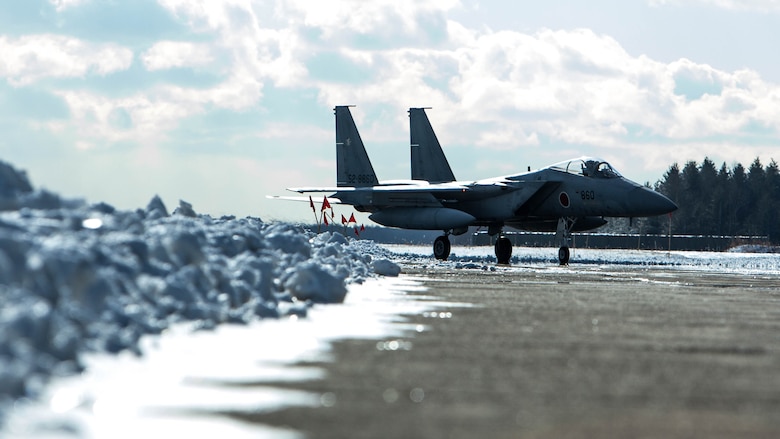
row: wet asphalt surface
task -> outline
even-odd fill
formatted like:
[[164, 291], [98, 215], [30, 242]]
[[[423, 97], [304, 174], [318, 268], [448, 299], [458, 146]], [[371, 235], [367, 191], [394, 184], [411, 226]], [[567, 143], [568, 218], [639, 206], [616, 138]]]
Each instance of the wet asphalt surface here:
[[293, 383], [244, 383], [306, 390], [322, 395], [321, 407], [297, 407], [262, 413], [230, 412], [219, 414], [243, 421], [290, 428], [314, 438], [585, 438], [780, 438], [780, 279], [768, 275], [729, 274], [660, 267], [601, 266], [579, 267], [535, 266], [499, 267], [494, 271], [406, 265], [403, 276], [419, 280], [428, 291], [410, 293], [473, 306], [447, 306], [406, 318], [426, 329], [395, 340], [344, 340], [334, 344], [333, 361], [315, 364], [327, 371], [327, 379]]

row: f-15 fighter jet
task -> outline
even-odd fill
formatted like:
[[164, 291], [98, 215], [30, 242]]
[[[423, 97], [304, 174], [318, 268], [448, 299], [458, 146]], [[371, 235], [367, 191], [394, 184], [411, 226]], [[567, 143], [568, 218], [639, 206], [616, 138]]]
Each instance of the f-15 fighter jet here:
[[603, 217], [640, 217], [661, 215], [677, 210], [677, 205], [663, 195], [623, 177], [607, 162], [596, 158], [584, 157], [564, 161], [539, 170], [473, 181], [456, 180], [423, 108], [410, 108], [410, 128], [412, 180], [380, 182], [377, 178], [348, 106], [336, 106], [337, 187], [301, 187], [287, 189], [301, 193], [331, 193], [326, 197], [355, 207], [358, 211], [370, 213], [369, 219], [384, 226], [407, 229], [442, 230], [443, 234], [433, 242], [433, 252], [436, 259], [447, 260], [451, 247], [448, 235], [465, 234], [470, 226], [485, 226], [491, 236], [499, 235], [494, 246], [498, 264], [509, 264], [512, 252], [512, 242], [502, 233], [505, 227], [527, 230], [556, 232], [560, 245], [558, 256], [561, 265], [569, 264], [571, 232], [593, 229], [607, 223]]

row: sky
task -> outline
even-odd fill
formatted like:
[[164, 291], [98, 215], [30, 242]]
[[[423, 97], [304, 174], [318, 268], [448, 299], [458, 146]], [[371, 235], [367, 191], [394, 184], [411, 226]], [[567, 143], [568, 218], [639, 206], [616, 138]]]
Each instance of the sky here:
[[0, 19], [0, 159], [26, 170], [34, 185], [73, 198], [106, 202], [122, 210], [144, 207], [157, 193], [171, 210], [185, 199], [200, 213], [259, 217], [267, 221], [313, 221], [308, 204], [266, 199], [266, 195], [291, 195], [285, 187], [335, 185], [334, 105], [356, 105], [351, 110], [380, 180], [410, 178], [408, 108], [424, 106], [458, 180], [473, 180], [514, 173], [584, 155], [602, 157], [633, 181], [656, 183], [671, 164], [710, 158], [718, 165], [780, 159], [780, 64], [775, 57], [780, 25], [780, 3], [776, 0], [615, 0], [516, 2], [489, 0], [287, 0], [2, 0]]

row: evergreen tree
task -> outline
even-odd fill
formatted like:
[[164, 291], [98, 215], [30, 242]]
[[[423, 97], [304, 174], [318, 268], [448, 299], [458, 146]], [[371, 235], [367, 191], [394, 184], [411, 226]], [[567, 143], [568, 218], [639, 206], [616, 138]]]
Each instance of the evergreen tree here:
[[759, 203], [762, 193], [765, 189], [764, 185], [765, 179], [764, 170], [759, 158], [755, 158], [748, 171], [747, 178], [747, 190], [744, 195], [749, 207], [746, 218], [747, 222], [746, 233], [752, 235], [761, 235], [761, 229], [763, 225], [761, 207]]
[[[780, 203], [780, 167], [774, 159], [764, 169], [759, 158], [755, 159], [747, 171], [739, 162], [729, 169], [725, 161], [717, 171], [713, 161], [706, 157], [699, 166], [695, 161], [688, 161], [681, 171], [675, 162], [664, 175], [663, 179], [656, 183], [655, 188], [678, 204], [679, 210], [675, 212], [672, 227], [673, 233], [680, 234], [709, 235], [760, 235], [768, 236], [771, 242], [780, 242], [780, 222], [777, 217]], [[653, 229], [661, 225], [653, 222]]]
[[718, 233], [717, 214], [719, 209], [718, 202], [718, 189], [717, 185], [718, 181], [718, 173], [714, 163], [706, 156], [699, 168], [700, 186], [698, 201], [700, 205], [700, 209], [698, 213], [699, 227], [697, 234], [713, 235]]
[[715, 196], [717, 200], [716, 216], [717, 232], [718, 235], [733, 235], [735, 226], [734, 224], [730, 223], [729, 211], [732, 205], [732, 201], [729, 197], [729, 186], [731, 177], [731, 173], [724, 161], [717, 175], [716, 191]]
[[681, 174], [683, 191], [680, 198], [685, 209], [680, 209], [679, 219], [682, 234], [696, 234], [702, 231], [702, 218], [704, 214], [704, 203], [702, 200], [702, 188], [698, 165], [695, 161], [688, 161], [684, 167]]
[[749, 211], [749, 204], [745, 196], [747, 185], [747, 179], [744, 167], [738, 163], [733, 166], [729, 187], [729, 198], [731, 201], [730, 221], [734, 224], [734, 228], [732, 235], [746, 234], [745, 228], [746, 220], [745, 218]]
[[759, 215], [761, 222], [761, 234], [766, 234], [771, 242], [780, 242], [780, 221], [777, 217], [778, 209], [778, 203], [780, 203], [780, 173], [777, 162], [772, 159], [765, 169], [764, 174], [764, 182], [759, 200]]
[[[739, 163], [734, 164], [730, 170], [725, 161], [718, 170], [713, 161], [706, 156], [700, 166], [694, 161], [688, 161], [681, 170], [677, 163], [672, 164], [661, 179], [654, 186], [657, 191], [667, 196], [679, 206], [679, 210], [673, 213], [672, 232], [678, 234], [738, 236], [742, 235], [767, 236], [772, 243], [780, 243], [780, 221], [778, 217], [780, 202], [780, 166], [773, 158], [765, 168], [759, 158], [755, 159], [747, 170]], [[644, 233], [665, 233], [669, 228], [665, 218], [657, 217], [634, 223], [633, 229], [639, 228]], [[628, 231], [629, 227], [615, 225]]]
[[681, 209], [673, 214], [672, 224], [672, 228], [675, 233], [677, 233], [679, 220], [679, 213], [682, 208], [680, 196], [682, 192], [682, 180], [679, 167], [677, 163], [673, 163], [664, 175], [663, 179], [656, 184], [656, 190], [666, 196], [678, 205]]

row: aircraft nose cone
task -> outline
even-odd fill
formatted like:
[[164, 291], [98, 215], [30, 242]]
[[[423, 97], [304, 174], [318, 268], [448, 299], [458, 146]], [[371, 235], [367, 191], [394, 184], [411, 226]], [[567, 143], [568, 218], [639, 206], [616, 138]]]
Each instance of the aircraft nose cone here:
[[642, 212], [641, 216], [653, 216], [666, 214], [674, 211], [679, 208], [675, 203], [665, 196], [646, 187], [637, 187], [630, 192], [631, 202], [636, 210]]

